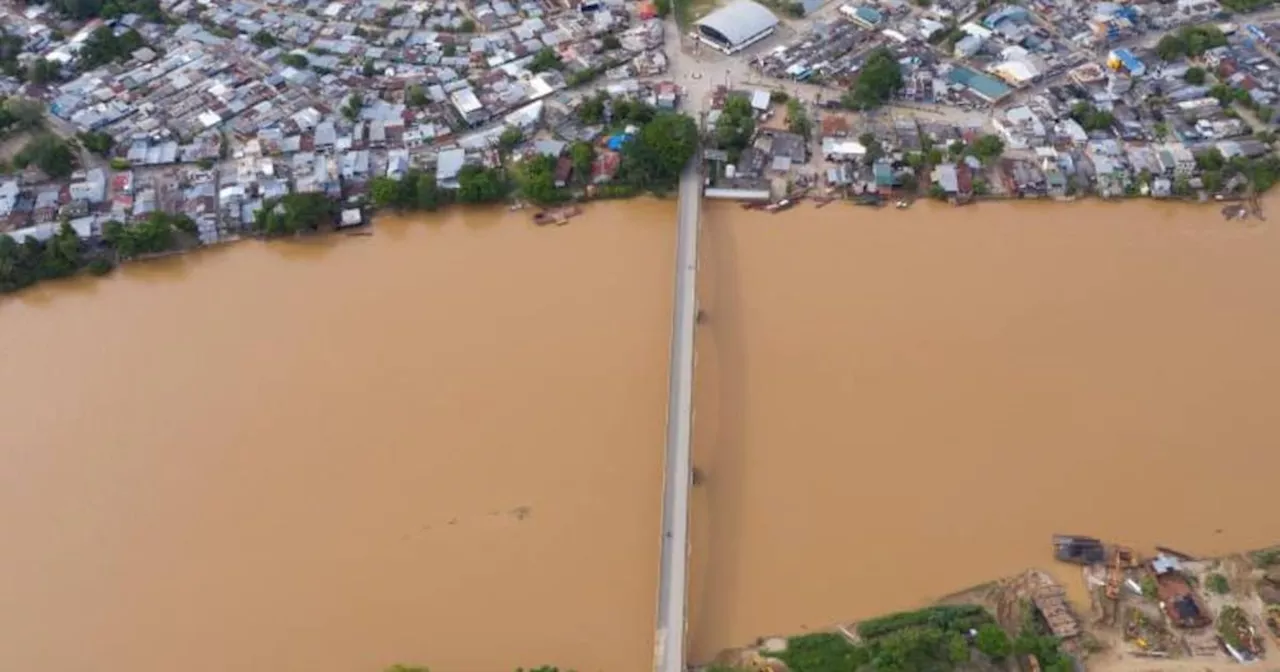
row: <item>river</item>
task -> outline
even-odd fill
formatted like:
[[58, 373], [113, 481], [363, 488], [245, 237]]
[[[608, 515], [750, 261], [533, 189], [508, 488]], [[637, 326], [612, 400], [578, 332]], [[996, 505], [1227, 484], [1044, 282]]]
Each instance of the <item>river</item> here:
[[694, 458], [706, 476], [694, 504], [693, 655], [700, 660], [763, 635], [797, 632], [908, 607], [1028, 566], [1052, 568], [1081, 595], [1080, 573], [1052, 562], [1049, 538], [1055, 532], [1089, 534], [1148, 548], [1158, 544], [1207, 555], [1276, 543], [1274, 517], [1264, 503], [1280, 459], [1274, 447], [1280, 424], [1273, 402], [1280, 397], [1280, 234], [1274, 224], [1223, 223], [1215, 207], [1087, 202], [1075, 204], [991, 204], [959, 209], [930, 204], [875, 213], [837, 205], [770, 216], [719, 203], [705, 211], [700, 289], [706, 319], [699, 335]]
[[649, 669], [657, 572], [662, 452], [674, 243], [673, 203], [645, 201], [601, 205], [564, 228], [534, 228], [527, 213], [454, 212], [423, 222], [381, 220], [373, 237], [270, 244], [250, 242], [176, 259], [133, 265], [113, 278], [52, 284], [0, 302], [0, 526], [5, 536], [0, 575], [0, 670], [376, 672], [393, 663], [423, 663], [435, 670], [509, 670], [546, 664], [625, 672]]
[[[0, 530], [0, 670], [375, 672], [395, 662], [491, 672], [551, 663], [585, 672], [644, 672], [651, 664], [675, 228], [672, 202], [599, 204], [564, 228], [534, 228], [525, 213], [458, 211], [417, 221], [382, 219], [372, 237], [234, 246], [126, 268], [112, 278], [54, 283], [0, 302]], [[1048, 535], [1061, 531], [1209, 553], [1274, 542], [1265, 499], [1280, 422], [1270, 401], [1280, 397], [1280, 235], [1273, 224], [1224, 223], [1209, 207], [1087, 203], [1068, 205], [991, 204], [956, 210], [928, 204], [876, 212], [840, 205], [770, 216], [719, 203], [704, 208], [694, 450], [705, 481], [695, 490], [691, 631], [696, 659], [767, 634], [794, 632], [916, 604], [994, 576], [1049, 562]]]

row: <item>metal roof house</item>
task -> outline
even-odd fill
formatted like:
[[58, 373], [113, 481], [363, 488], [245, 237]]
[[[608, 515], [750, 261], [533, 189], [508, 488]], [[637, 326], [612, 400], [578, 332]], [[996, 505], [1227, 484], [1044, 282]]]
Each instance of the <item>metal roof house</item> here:
[[732, 54], [766, 38], [776, 29], [779, 21], [769, 9], [751, 0], [739, 0], [710, 14], [695, 23], [697, 30], [696, 34], [699, 40], [727, 54]]

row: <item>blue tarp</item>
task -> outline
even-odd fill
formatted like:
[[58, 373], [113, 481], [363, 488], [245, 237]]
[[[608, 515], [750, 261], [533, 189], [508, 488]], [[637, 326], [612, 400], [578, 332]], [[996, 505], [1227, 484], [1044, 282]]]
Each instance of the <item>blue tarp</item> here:
[[629, 140], [629, 136], [623, 134], [619, 134], [610, 137], [607, 142], [607, 147], [611, 150], [616, 151], [620, 150], [625, 143]]

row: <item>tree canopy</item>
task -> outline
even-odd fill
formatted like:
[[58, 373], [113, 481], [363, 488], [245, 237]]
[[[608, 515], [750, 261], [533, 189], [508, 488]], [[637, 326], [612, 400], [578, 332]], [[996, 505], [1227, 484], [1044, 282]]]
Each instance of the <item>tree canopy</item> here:
[[1106, 130], [1112, 128], [1116, 122], [1114, 116], [1109, 112], [1103, 111], [1086, 102], [1079, 102], [1072, 108], [1071, 115], [1081, 126], [1085, 131]]
[[842, 97], [842, 102], [847, 108], [865, 110], [877, 107], [889, 101], [895, 93], [903, 87], [903, 81], [900, 64], [888, 48], [880, 47], [870, 53], [853, 85]]
[[624, 146], [622, 163], [619, 172], [628, 182], [642, 189], [666, 188], [676, 183], [683, 168], [691, 159], [696, 151], [698, 143], [698, 134], [696, 125], [692, 118], [677, 113], [661, 112], [650, 122], [644, 125], [636, 136]]
[[67, 142], [50, 133], [41, 133], [30, 140], [13, 158], [13, 164], [20, 169], [34, 164], [48, 176], [55, 178], [66, 178], [77, 168], [77, 157]]
[[77, 65], [83, 70], [89, 70], [116, 61], [124, 61], [129, 59], [132, 52], [146, 45], [145, 39], [135, 30], [129, 29], [117, 36], [109, 26], [101, 26], [92, 32], [82, 45], [77, 55]]
[[13, 132], [21, 132], [37, 130], [43, 128], [45, 120], [43, 103], [35, 100], [17, 97], [6, 99], [0, 99], [0, 136]]
[[743, 96], [734, 96], [727, 99], [715, 126], [715, 142], [718, 147], [728, 152], [730, 161], [736, 161], [741, 151], [751, 144], [755, 131], [755, 113], [748, 99]]
[[90, 259], [86, 257], [84, 245], [72, 227], [65, 220], [53, 238], [43, 242], [31, 237], [18, 244], [11, 236], [0, 234], [0, 292], [12, 292], [32, 285], [40, 281], [70, 276], [85, 268]]
[[196, 223], [185, 215], [160, 212], [153, 212], [146, 220], [130, 226], [114, 220], [107, 222], [103, 228], [103, 239], [110, 248], [114, 249], [123, 260], [146, 254], [152, 254], [171, 250], [176, 248], [180, 240], [178, 233], [184, 233], [193, 237], [197, 232]]
[[999, 136], [987, 134], [982, 136], [976, 140], [970, 148], [974, 156], [987, 163], [1001, 156], [1004, 150], [1004, 144]]
[[89, 131], [76, 134], [82, 147], [89, 151], [104, 157], [108, 156], [114, 144], [114, 139], [109, 133]]
[[281, 236], [316, 231], [323, 227], [331, 225], [336, 220], [337, 210], [335, 202], [323, 193], [290, 193], [277, 200], [269, 201], [255, 214], [254, 229], [268, 236]]
[[508, 187], [500, 169], [490, 169], [475, 165], [467, 165], [462, 168], [458, 176], [459, 188], [457, 192], [457, 200], [462, 203], [482, 204], [487, 203], [495, 203], [503, 199], [507, 195]]
[[415, 210], [434, 211], [445, 202], [447, 193], [439, 189], [434, 174], [411, 169], [399, 180], [387, 177], [378, 177], [373, 179], [370, 186], [370, 194], [373, 205], [379, 208], [393, 208], [401, 210]]
[[1157, 44], [1155, 49], [1157, 56], [1166, 61], [1171, 61], [1186, 57], [1198, 57], [1210, 49], [1226, 45], [1228, 41], [1225, 35], [1214, 25], [1207, 25], [1186, 26], [1174, 33], [1166, 34]]
[[799, 100], [792, 98], [787, 101], [787, 116], [788, 128], [791, 132], [802, 136], [808, 139], [812, 132], [812, 121], [805, 107], [801, 104]]
[[536, 53], [529, 65], [529, 71], [536, 73], [554, 69], [559, 69], [563, 65], [561, 60], [555, 51], [548, 47], [545, 47]]
[[157, 0], [48, 0], [47, 4], [56, 11], [72, 19], [83, 20], [94, 18], [114, 19], [128, 14], [137, 14], [154, 23], [160, 23], [166, 20]]

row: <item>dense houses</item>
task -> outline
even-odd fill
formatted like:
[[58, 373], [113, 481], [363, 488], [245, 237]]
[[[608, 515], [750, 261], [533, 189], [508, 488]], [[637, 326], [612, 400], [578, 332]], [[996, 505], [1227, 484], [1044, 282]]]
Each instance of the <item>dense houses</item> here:
[[[1011, 4], [959, 2], [908, 3], [895, 0], [853, 0], [812, 22], [791, 40], [761, 51], [748, 60], [752, 68], [787, 91], [814, 91], [807, 99], [814, 122], [813, 143], [818, 161], [788, 173], [783, 188], [812, 179], [832, 192], [894, 194], [930, 192], [940, 197], [1001, 196], [1203, 197], [1267, 187], [1280, 177], [1273, 151], [1275, 107], [1280, 104], [1280, 24], [1266, 14], [1228, 17], [1215, 2], [1192, 0], [1169, 3], [1036, 2]], [[887, 49], [897, 61], [903, 79], [889, 115], [849, 113], [839, 101], [839, 91], [856, 81], [870, 53]], [[741, 157], [726, 184], [737, 187], [748, 176], [765, 188], [770, 168], [779, 176], [782, 160], [743, 165]], [[914, 103], [983, 112], [981, 120], [965, 114], [917, 115], [911, 112]], [[982, 156], [971, 147], [986, 135], [985, 147], [1000, 146], [998, 156]], [[760, 110], [759, 123], [764, 124], [780, 105]]]
[[[434, 172], [441, 187], [454, 188], [463, 165], [496, 165], [498, 139], [513, 126], [530, 139], [541, 136], [591, 139], [600, 133], [556, 120], [569, 117], [580, 100], [596, 90], [641, 98], [660, 108], [674, 108], [682, 89], [661, 79], [667, 67], [662, 23], [649, 5], [611, 0], [593, 3], [497, 2], [237, 2], [212, 4], [186, 0], [161, 3], [172, 25], [150, 24], [135, 15], [86, 22], [64, 40], [52, 39], [67, 24], [40, 5], [23, 10], [0, 4], [0, 26], [23, 31], [25, 62], [42, 59], [59, 65], [63, 80], [38, 87], [0, 76], [0, 93], [40, 98], [47, 106], [50, 123], [64, 133], [91, 133], [111, 138], [111, 150], [101, 159], [94, 157], [67, 182], [49, 183], [35, 169], [0, 178], [0, 229], [17, 236], [49, 237], [63, 219], [93, 236], [107, 220], [133, 221], [158, 210], [189, 214], [207, 242], [239, 234], [265, 202], [292, 192], [320, 192], [342, 199], [358, 199], [373, 176], [403, 176], [410, 168]], [[83, 68], [77, 53], [101, 29], [118, 36], [136, 30], [146, 45], [98, 67]], [[597, 180], [606, 182], [618, 166], [604, 151]]]

